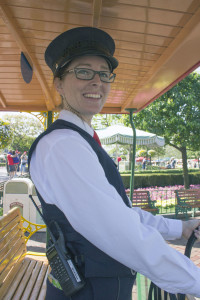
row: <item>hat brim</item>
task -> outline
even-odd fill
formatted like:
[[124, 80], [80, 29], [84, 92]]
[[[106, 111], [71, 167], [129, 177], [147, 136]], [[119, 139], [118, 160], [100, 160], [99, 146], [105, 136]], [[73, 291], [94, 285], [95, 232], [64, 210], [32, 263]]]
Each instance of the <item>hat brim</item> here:
[[58, 71], [69, 63], [76, 58], [82, 56], [100, 56], [104, 58], [107, 61], [111, 71], [112, 71], [118, 66], [118, 62], [117, 59], [112, 56], [106, 55], [106, 54], [99, 51], [94, 51], [94, 49], [90, 50], [89, 49], [85, 51], [81, 51], [80, 53], [77, 53], [68, 57], [63, 58], [59, 63], [59, 65], [55, 69], [54, 73], [57, 73]]

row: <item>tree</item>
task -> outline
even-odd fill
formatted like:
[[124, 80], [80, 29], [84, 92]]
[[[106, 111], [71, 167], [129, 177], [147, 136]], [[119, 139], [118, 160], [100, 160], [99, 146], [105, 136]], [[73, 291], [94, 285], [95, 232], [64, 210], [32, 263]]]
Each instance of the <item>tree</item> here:
[[138, 154], [138, 156], [142, 157], [147, 155], [147, 150], [143, 149], [141, 149], [137, 152]]
[[10, 143], [10, 148], [15, 150], [15, 149], [22, 153], [25, 151], [27, 151], [28, 152], [31, 146], [35, 139], [35, 137], [32, 137], [24, 135], [23, 136], [21, 135], [15, 135], [15, 136], [11, 144]]
[[12, 149], [17, 150], [21, 152], [26, 151], [28, 151], [35, 138], [42, 132], [44, 131], [44, 129], [42, 125], [38, 119], [37, 118], [30, 115], [19, 114], [15, 115], [13, 114], [9, 115], [7, 114], [3, 116], [3, 119], [9, 121], [11, 129], [13, 134], [12, 137], [12, 141], [10, 141], [9, 146]]
[[183, 164], [184, 182], [185, 188], [189, 188], [189, 180], [187, 164], [187, 150], [196, 151], [200, 149], [200, 75], [196, 73], [192, 73], [163, 95], [135, 116], [134, 121], [136, 127], [143, 130], [152, 132], [165, 138], [165, 143], [172, 146], [181, 152]]
[[7, 147], [11, 141], [12, 139], [12, 135], [13, 133], [10, 125], [9, 122], [6, 122], [0, 119], [0, 149], [3, 149]]
[[194, 159], [196, 159], [197, 163], [197, 167], [200, 168], [200, 150], [198, 151], [188, 151], [188, 157]]
[[148, 155], [150, 158], [150, 166], [151, 164], [152, 158], [156, 156], [156, 151], [152, 149], [150, 150], [148, 150]]
[[94, 116], [92, 120], [92, 125], [94, 129], [100, 129], [105, 128], [112, 125], [122, 123], [122, 116], [118, 114], [106, 114], [100, 115], [102, 114], [98, 114]]

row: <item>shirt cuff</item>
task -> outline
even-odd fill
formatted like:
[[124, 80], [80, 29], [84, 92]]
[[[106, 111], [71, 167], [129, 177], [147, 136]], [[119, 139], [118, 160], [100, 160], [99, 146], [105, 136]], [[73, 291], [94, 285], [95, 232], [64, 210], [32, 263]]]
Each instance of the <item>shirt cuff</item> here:
[[170, 221], [168, 225], [169, 227], [168, 226], [169, 231], [168, 234], [170, 237], [170, 239], [177, 239], [181, 238], [182, 234], [183, 227], [182, 224], [183, 224], [181, 220], [176, 220], [170, 219]]

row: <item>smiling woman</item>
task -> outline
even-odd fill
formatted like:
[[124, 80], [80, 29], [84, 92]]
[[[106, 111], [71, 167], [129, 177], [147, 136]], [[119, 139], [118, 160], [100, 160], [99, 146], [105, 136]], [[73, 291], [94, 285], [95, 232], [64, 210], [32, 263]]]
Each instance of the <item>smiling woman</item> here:
[[85, 56], [76, 58], [63, 69], [63, 73], [58, 77], [54, 78], [54, 83], [57, 90], [62, 97], [62, 107], [70, 110], [75, 113], [79, 116], [90, 125], [93, 115], [101, 111], [101, 110], [104, 105], [110, 90], [110, 82], [113, 81], [114, 75], [112, 76], [107, 63], [105, 59], [101, 57], [95, 56]]
[[[130, 300], [137, 271], [144, 274], [152, 280], [160, 287], [172, 293], [176, 293], [180, 291], [200, 296], [200, 270], [196, 267], [182, 255], [167, 245], [163, 240], [179, 238], [183, 234], [190, 232], [200, 224], [198, 220], [183, 225], [182, 221], [169, 219], [153, 215], [136, 207], [133, 208], [126, 194], [121, 177], [113, 161], [95, 139], [94, 131], [91, 126], [92, 117], [101, 110], [107, 99], [111, 85], [115, 77], [113, 70], [117, 67], [118, 63], [114, 56], [115, 44], [110, 35], [103, 31], [92, 27], [83, 27], [70, 30], [63, 33], [50, 43], [45, 54], [46, 61], [54, 74], [54, 83], [55, 87], [62, 97], [62, 109], [58, 119], [41, 135], [36, 139], [31, 148], [29, 154], [30, 174], [35, 185], [45, 219], [48, 226], [58, 239], [59, 234], [58, 227], [64, 238], [61, 248], [66, 247], [72, 260], [77, 263], [78, 270], [82, 273], [85, 284], [75, 295], [66, 291], [63, 281], [69, 281], [67, 275], [62, 277], [60, 269], [53, 264], [49, 256], [52, 271], [47, 283], [46, 300]], [[195, 233], [199, 238], [199, 230]], [[80, 281], [78, 275], [75, 280]]]

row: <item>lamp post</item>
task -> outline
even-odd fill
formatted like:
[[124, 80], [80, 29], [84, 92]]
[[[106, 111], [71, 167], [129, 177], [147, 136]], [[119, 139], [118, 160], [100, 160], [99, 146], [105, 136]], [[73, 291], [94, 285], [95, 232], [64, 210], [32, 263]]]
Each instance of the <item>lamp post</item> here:
[[130, 122], [133, 132], [133, 153], [132, 158], [131, 169], [130, 186], [130, 199], [132, 203], [133, 192], [134, 188], [134, 179], [135, 163], [136, 146], [136, 131], [133, 121], [133, 113], [137, 110], [133, 108], [127, 108], [129, 109], [125, 109], [129, 112], [129, 118]]

